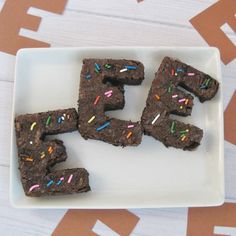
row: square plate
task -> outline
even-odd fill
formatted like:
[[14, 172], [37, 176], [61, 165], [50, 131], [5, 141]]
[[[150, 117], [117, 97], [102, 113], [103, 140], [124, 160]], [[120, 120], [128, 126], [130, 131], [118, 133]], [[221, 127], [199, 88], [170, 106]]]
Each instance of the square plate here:
[[186, 118], [175, 116], [179, 120], [196, 125], [204, 130], [204, 136], [201, 145], [194, 151], [184, 151], [166, 147], [160, 142], [155, 140], [151, 137], [143, 136], [143, 142], [137, 147], [116, 147], [97, 140], [84, 140], [78, 132], [57, 135], [56, 137], [64, 141], [67, 150], [68, 158], [66, 162], [60, 164], [55, 168], [84, 167], [90, 172], [90, 183], [92, 191], [87, 193], [52, 197], [32, 198], [24, 196], [18, 169], [17, 151], [13, 121], [12, 126], [10, 199], [13, 206], [23, 208], [144, 208], [167, 207], [209, 206], [222, 204], [224, 200], [223, 119], [223, 106], [221, 69], [219, 52], [216, 48], [174, 47], [107, 47], [105, 48], [61, 48], [39, 49], [23, 49], [18, 52], [16, 60], [16, 69], [13, 112], [13, 120], [16, 115], [64, 108], [77, 107], [77, 102], [81, 67], [83, 58], [94, 58], [133, 59], [143, 61], [145, 68], [145, 79], [141, 86], [125, 86], [125, 96], [126, 104], [123, 110], [108, 112], [110, 116], [127, 120], [139, 121], [145, 105], [147, 96], [153, 77], [165, 55], [177, 58], [216, 78], [220, 83], [220, 90], [212, 100], [201, 104], [195, 97], [192, 115]]

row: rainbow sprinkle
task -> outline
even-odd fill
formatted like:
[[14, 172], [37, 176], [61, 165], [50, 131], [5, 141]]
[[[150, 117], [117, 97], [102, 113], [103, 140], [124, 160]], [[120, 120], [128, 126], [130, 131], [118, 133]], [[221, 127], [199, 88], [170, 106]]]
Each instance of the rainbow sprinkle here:
[[92, 116], [88, 121], [88, 123], [91, 123], [95, 118], [95, 116]]
[[160, 100], [160, 96], [156, 94], [155, 96], [157, 100]]
[[126, 65], [125, 68], [128, 70], [136, 70], [138, 68], [135, 66]]
[[54, 182], [55, 181], [51, 180], [47, 183], [47, 187], [51, 186]]
[[69, 177], [68, 181], [66, 182], [69, 183], [70, 183], [73, 177], [73, 175], [72, 173]]
[[60, 185], [64, 179], [64, 177], [61, 177], [59, 181], [58, 181], [56, 185]]
[[129, 70], [126, 68], [122, 69], [121, 68], [120, 73], [127, 71]]
[[104, 129], [110, 125], [110, 122], [108, 121], [107, 120], [104, 124], [97, 128], [96, 127], [96, 131], [100, 131]]
[[179, 99], [178, 102], [180, 103], [185, 102], [186, 99], [184, 97], [183, 99]]
[[111, 69], [112, 67], [112, 65], [110, 64], [106, 64], [103, 66], [107, 69]]
[[127, 128], [133, 128], [135, 126], [132, 124], [130, 125], [128, 125]]
[[128, 139], [132, 136], [132, 132], [131, 131], [127, 134], [126, 138]]
[[31, 125], [30, 129], [32, 132], [37, 123], [35, 122], [34, 121]]
[[189, 76], [194, 76], [195, 74], [196, 73], [191, 73], [193, 72], [186, 74]]
[[160, 114], [157, 114], [156, 116], [151, 123], [152, 125], [155, 124], [155, 123], [160, 116]]
[[29, 192], [33, 191], [35, 188], [39, 188], [41, 186], [38, 184], [34, 184], [36, 185], [31, 186], [29, 190]]
[[47, 126], [51, 123], [51, 116], [48, 116], [46, 123], [46, 127]]
[[100, 99], [100, 96], [97, 96], [94, 102], [94, 105], [98, 105], [97, 104]]
[[172, 134], [175, 133], [176, 128], [176, 124], [174, 120], [171, 125], [171, 132]]
[[53, 149], [51, 145], [48, 149], [48, 153], [51, 154], [53, 151]]
[[101, 71], [101, 66], [97, 63], [95, 63], [95, 72], [98, 73]]

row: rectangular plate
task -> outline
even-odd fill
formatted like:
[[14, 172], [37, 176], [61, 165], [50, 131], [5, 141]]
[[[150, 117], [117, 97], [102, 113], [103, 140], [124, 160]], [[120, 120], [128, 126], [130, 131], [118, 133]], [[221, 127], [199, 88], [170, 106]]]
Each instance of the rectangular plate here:
[[[222, 83], [219, 51], [215, 48], [173, 47], [107, 47], [105, 48], [61, 48], [39, 49], [23, 49], [18, 52], [16, 60], [16, 68], [12, 128], [10, 199], [13, 206], [21, 208], [143, 208], [166, 207], [209, 206], [222, 204], [224, 200], [224, 187], [223, 132]], [[216, 96], [212, 100], [201, 104], [195, 97], [192, 115], [186, 118], [175, 116], [179, 120], [196, 125], [204, 130], [204, 136], [201, 145], [194, 151], [184, 151], [165, 147], [162, 143], [147, 136], [143, 136], [143, 142], [137, 147], [116, 147], [97, 140], [84, 140], [78, 132], [69, 133], [55, 136], [59, 139], [63, 140], [67, 149], [68, 158], [66, 162], [58, 164], [56, 168], [83, 167], [90, 172], [90, 182], [92, 191], [87, 193], [52, 197], [32, 198], [25, 196], [20, 180], [17, 157], [17, 148], [15, 142], [15, 134], [13, 120], [16, 115], [73, 107], [77, 108], [78, 93], [81, 67], [83, 58], [92, 58], [132, 59], [139, 60], [145, 64], [145, 79], [141, 86], [125, 86], [125, 96], [126, 104], [123, 110], [108, 112], [110, 116], [127, 120], [139, 121], [143, 111], [150, 86], [156, 72], [162, 60], [166, 56], [177, 58], [216, 78], [220, 83], [220, 88]]]

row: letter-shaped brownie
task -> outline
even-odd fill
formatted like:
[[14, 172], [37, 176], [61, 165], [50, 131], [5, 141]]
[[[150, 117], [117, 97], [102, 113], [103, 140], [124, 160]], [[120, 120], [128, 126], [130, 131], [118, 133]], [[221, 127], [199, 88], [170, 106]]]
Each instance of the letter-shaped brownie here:
[[165, 57], [162, 62], [154, 79], [147, 99], [146, 106], [143, 112], [141, 122], [143, 126], [145, 134], [149, 135], [162, 142], [166, 147], [170, 146], [186, 150], [191, 150], [199, 145], [203, 135], [203, 131], [195, 126], [178, 121], [170, 118], [169, 115], [172, 114], [183, 116], [191, 115], [193, 103], [193, 96], [179, 89], [178, 86], [183, 88], [191, 92], [197, 96], [201, 102], [208, 100], [214, 97], [218, 89], [219, 83], [208, 75], [192, 67], [177, 60], [174, 60], [168, 57]]
[[44, 195], [66, 194], [75, 193], [90, 191], [88, 173], [84, 168], [77, 168], [51, 171], [51, 167], [67, 159], [66, 149], [61, 140], [46, 140], [44, 136], [74, 131], [77, 130], [78, 115], [75, 109], [71, 108], [72, 109], [66, 109], [32, 114], [20, 115], [15, 118], [16, 141], [18, 149], [18, 156], [19, 168], [21, 176], [21, 179], [26, 196], [36, 197]]
[[104, 112], [111, 110], [121, 109], [125, 106], [124, 93], [124, 84], [131, 85], [140, 85], [144, 77], [144, 68], [143, 64], [137, 61], [129, 60], [97, 59], [84, 59], [81, 74], [79, 96], [79, 123], [78, 128], [82, 136], [86, 139], [93, 139], [100, 140], [118, 146], [134, 146], [140, 144], [142, 136], [142, 128], [140, 122], [136, 122], [126, 121], [108, 117]]

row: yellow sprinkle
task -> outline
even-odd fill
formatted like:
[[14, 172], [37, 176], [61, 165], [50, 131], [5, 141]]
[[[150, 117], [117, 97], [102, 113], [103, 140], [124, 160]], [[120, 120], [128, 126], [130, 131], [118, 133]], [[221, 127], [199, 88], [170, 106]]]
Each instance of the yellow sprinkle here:
[[181, 139], [181, 141], [184, 141], [186, 138], [186, 136], [183, 136]]
[[33, 122], [31, 125], [30, 130], [32, 131], [36, 125], [36, 122]]
[[160, 100], [160, 96], [159, 96], [156, 94], [155, 96], [157, 100]]
[[185, 101], [185, 105], [187, 105], [189, 101], [189, 99], [186, 99]]
[[42, 160], [45, 156], [45, 152], [42, 152], [40, 157]]
[[91, 123], [95, 118], [95, 116], [92, 116], [88, 121], [88, 123]]
[[131, 131], [127, 134], [126, 138], [129, 139], [131, 137], [132, 133]]
[[183, 109], [183, 106], [180, 106], [180, 109]]

